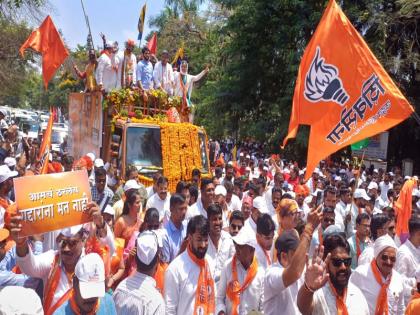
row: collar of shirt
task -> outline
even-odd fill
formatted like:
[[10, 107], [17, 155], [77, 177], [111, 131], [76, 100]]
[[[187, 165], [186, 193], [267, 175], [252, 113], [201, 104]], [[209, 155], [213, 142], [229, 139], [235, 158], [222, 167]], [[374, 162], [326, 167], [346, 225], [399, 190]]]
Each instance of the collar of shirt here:
[[183, 221], [180, 228], [178, 229], [175, 225], [171, 219], [168, 222], [168, 227], [171, 232], [181, 232], [183, 231], [185, 227], [184, 226], [185, 221]]

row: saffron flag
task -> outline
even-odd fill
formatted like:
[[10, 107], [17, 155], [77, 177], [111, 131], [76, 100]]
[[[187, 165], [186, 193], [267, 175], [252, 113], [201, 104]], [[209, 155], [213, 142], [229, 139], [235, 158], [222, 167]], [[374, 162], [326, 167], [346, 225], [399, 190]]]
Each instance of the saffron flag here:
[[147, 45], [147, 47], [150, 51], [152, 55], [153, 54], [156, 55], [157, 49], [157, 35], [155, 32], [152, 37], [149, 41]]
[[412, 214], [412, 195], [413, 189], [416, 189], [417, 185], [417, 180], [413, 178], [406, 180], [401, 190], [398, 198], [395, 204], [396, 214], [397, 218], [396, 227], [396, 233], [400, 238], [401, 241], [405, 241], [409, 233], [408, 222]]
[[50, 111], [50, 115], [46, 130], [45, 130], [40, 148], [39, 155], [38, 154], [39, 168], [39, 173], [42, 174], [47, 174], [48, 172], [48, 168], [49, 158], [51, 143], [52, 128], [54, 120], [54, 112], [51, 108]]
[[145, 3], [142, 8], [140, 12], [140, 16], [138, 22], [138, 32], [139, 32], [138, 36], [138, 40], [141, 41], [143, 33], [144, 27], [145, 18], [146, 14], [146, 3]]
[[49, 82], [57, 70], [69, 55], [69, 53], [65, 46], [63, 41], [54, 24], [50, 16], [48, 15], [38, 29], [34, 30], [22, 46], [19, 51], [23, 58], [24, 52], [27, 48], [31, 48], [36, 51], [42, 54], [42, 71], [45, 88], [47, 88]]
[[400, 123], [413, 113], [413, 109], [373, 54], [361, 36], [350, 22], [334, 0], [330, 0], [318, 26], [305, 51], [300, 65], [296, 82], [288, 134], [283, 143], [283, 148], [289, 139], [295, 137], [300, 124], [311, 126], [309, 141], [306, 174], [306, 180], [310, 177], [319, 161], [340, 149], [351, 144], [379, 133]]
[[178, 69], [180, 68], [180, 66], [181, 62], [184, 57], [184, 44], [183, 42], [181, 46], [178, 50], [172, 62], [172, 65]]

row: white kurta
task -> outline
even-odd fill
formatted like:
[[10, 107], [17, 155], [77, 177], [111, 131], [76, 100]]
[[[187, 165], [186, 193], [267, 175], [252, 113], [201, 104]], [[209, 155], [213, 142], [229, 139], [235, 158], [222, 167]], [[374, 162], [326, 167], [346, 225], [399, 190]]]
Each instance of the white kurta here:
[[[260, 266], [258, 269], [257, 274], [251, 283], [240, 296], [240, 303], [238, 313], [240, 315], [247, 315], [251, 310], [262, 311], [262, 307], [264, 288], [264, 271]], [[226, 295], [227, 286], [232, 280], [232, 259], [230, 259], [222, 271], [221, 278], [217, 285], [216, 308], [216, 314], [223, 310], [227, 314], [231, 314], [232, 310], [232, 304], [230, 300]], [[238, 281], [242, 285], [246, 277], [247, 272], [237, 258], [236, 262], [237, 266]]]
[[146, 206], [146, 210], [150, 208], [156, 208], [159, 212], [159, 220], [162, 221], [164, 217], [166, 212], [170, 212], [170, 197], [171, 197], [169, 193], [167, 193], [167, 197], [163, 200], [161, 199], [157, 193], [154, 193], [147, 201]]
[[209, 264], [210, 269], [216, 283], [220, 280], [221, 273], [226, 261], [230, 258], [235, 254], [235, 250], [232, 239], [228, 233], [222, 230], [221, 237], [218, 243], [217, 249], [209, 236], [208, 250], [207, 248], [206, 258]]
[[96, 71], [96, 76], [95, 74], [97, 84], [102, 86], [106, 92], [108, 92], [116, 88], [116, 72], [113, 68], [112, 61], [110, 57], [106, 54], [104, 53], [99, 57], [98, 61], [98, 65]]
[[[116, 65], [118, 66], [118, 70], [116, 78], [116, 88], [119, 89], [122, 87], [122, 82], [126, 85], [125, 81], [125, 77], [122, 78], [122, 70], [124, 66], [124, 51], [122, 54], [118, 54], [116, 58], [115, 59]], [[132, 52], [131, 55], [127, 57], [126, 66], [129, 67], [129, 72], [131, 73], [132, 77], [132, 84], [136, 84], [137, 83], [136, 74], [137, 60], [134, 54]]]
[[[199, 81], [206, 73], [205, 69], [203, 71], [199, 73], [200, 74], [193, 76], [195, 75], [186, 74], [187, 78], [185, 86], [189, 87], [188, 88], [187, 93], [187, 98], [190, 97], [193, 89], [193, 83]], [[174, 96], [184, 97], [183, 96], [183, 89], [181, 85], [180, 79], [181, 73], [179, 72], [175, 72], [174, 75], [174, 82], [175, 86], [174, 91]]]
[[168, 63], [163, 66], [161, 62], [161, 61], [157, 62], [154, 68], [153, 76], [155, 87], [155, 89], [162, 87], [165, 92], [169, 95], [173, 95], [174, 73], [172, 67], [173, 66]]

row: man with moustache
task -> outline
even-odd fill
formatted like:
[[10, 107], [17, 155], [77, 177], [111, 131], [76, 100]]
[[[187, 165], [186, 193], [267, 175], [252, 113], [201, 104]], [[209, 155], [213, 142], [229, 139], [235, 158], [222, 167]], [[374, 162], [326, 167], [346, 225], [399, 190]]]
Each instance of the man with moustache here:
[[186, 218], [187, 220], [196, 215], [201, 215], [207, 218], [207, 213], [206, 209], [212, 204], [214, 203], [215, 193], [215, 187], [211, 179], [205, 178], [201, 180], [200, 189], [200, 195], [198, 198], [196, 203], [189, 208], [187, 214]]
[[174, 75], [172, 65], [168, 63], [169, 58], [169, 54], [167, 50], [164, 50], [161, 55], [161, 61], [157, 62], [154, 68], [153, 76], [155, 88], [165, 91], [170, 97], [173, 93]]
[[209, 224], [207, 219], [201, 215], [191, 217], [187, 227], [187, 238], [188, 242], [187, 249], [181, 254], [175, 258], [169, 266], [165, 274], [165, 282], [164, 296], [166, 307], [166, 315], [179, 315], [196, 314], [209, 315], [215, 313], [215, 287], [214, 282], [209, 265], [205, 257], [207, 251], [209, 239]]
[[138, 62], [136, 72], [136, 77], [139, 88], [140, 87], [141, 91], [147, 91], [153, 88], [153, 66], [150, 60], [150, 50], [146, 47], [145, 46], [142, 50], [143, 59]]
[[317, 249], [310, 263], [307, 262], [304, 284], [300, 287], [297, 299], [297, 304], [300, 311], [303, 315], [310, 314], [315, 315], [319, 314], [326, 315], [340, 314], [357, 315], [369, 315], [369, 307], [367, 301], [358, 287], [349, 282], [351, 271], [351, 266], [350, 247], [344, 236], [340, 232], [326, 237], [324, 241], [324, 245]]
[[403, 278], [397, 271], [393, 269], [396, 261], [397, 247], [392, 238], [388, 235], [384, 235], [376, 240], [374, 246], [374, 258], [370, 264], [365, 264], [358, 267], [353, 273], [350, 279], [351, 283], [360, 288], [363, 294], [368, 302], [370, 314], [404, 314], [405, 304], [404, 306]]

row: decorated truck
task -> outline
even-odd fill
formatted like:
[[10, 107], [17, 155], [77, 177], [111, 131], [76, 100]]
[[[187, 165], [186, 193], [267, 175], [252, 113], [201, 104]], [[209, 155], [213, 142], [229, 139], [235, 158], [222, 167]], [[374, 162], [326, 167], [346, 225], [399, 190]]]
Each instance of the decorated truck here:
[[101, 93], [71, 93], [69, 97], [69, 141], [70, 153], [77, 158], [91, 152], [107, 161], [114, 162], [122, 175], [127, 165], [135, 165], [139, 172], [139, 180], [147, 186], [152, 185], [152, 175], [160, 170], [169, 180], [169, 190], [174, 191], [178, 181], [182, 180], [191, 181], [192, 170], [196, 168], [201, 170], [204, 177], [210, 176], [210, 168], [206, 132], [203, 128], [188, 122], [182, 122], [189, 115], [181, 107], [181, 102], [179, 98], [170, 98], [162, 91], [154, 91], [146, 96], [135, 90], [122, 89], [110, 92], [103, 101]]

